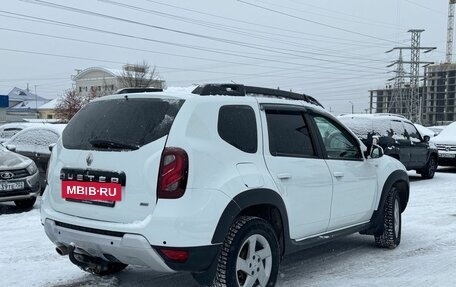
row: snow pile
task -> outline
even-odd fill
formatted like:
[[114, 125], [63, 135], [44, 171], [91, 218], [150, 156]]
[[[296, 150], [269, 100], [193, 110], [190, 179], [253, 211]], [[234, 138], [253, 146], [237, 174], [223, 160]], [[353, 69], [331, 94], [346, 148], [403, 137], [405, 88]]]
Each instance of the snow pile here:
[[[399, 247], [393, 250], [376, 249], [373, 237], [356, 234], [288, 256], [281, 264], [277, 283], [277, 287], [334, 287], [370, 286], [374, 287], [393, 286], [456, 286], [455, 268], [456, 264], [456, 169], [440, 169], [432, 180], [423, 180], [410, 171], [411, 181], [411, 192], [408, 207], [403, 214], [402, 241]], [[31, 286], [78, 287], [82, 286], [125, 287], [156, 286], [191, 287], [197, 285], [188, 273], [161, 274], [142, 267], [131, 266], [117, 275], [100, 278], [84, 272], [70, 262], [67, 257], [59, 256], [55, 251], [55, 246], [48, 240], [39, 221], [39, 200], [34, 209], [28, 212], [17, 213], [18, 209], [12, 204], [0, 203], [0, 270], [1, 286], [27, 287]]]

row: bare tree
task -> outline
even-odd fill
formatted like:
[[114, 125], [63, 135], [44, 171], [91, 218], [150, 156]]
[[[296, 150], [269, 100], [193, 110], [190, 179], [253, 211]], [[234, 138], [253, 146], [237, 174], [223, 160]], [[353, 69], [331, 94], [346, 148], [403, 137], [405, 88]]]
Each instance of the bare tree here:
[[164, 88], [164, 81], [160, 80], [158, 72], [155, 66], [151, 67], [145, 60], [141, 63], [135, 64], [127, 64], [123, 66], [123, 71], [121, 76], [119, 79], [120, 88], [135, 87], [147, 87]]
[[68, 121], [89, 101], [88, 97], [84, 96], [80, 93], [73, 89], [68, 89], [65, 93], [60, 99], [57, 103], [56, 108], [56, 117], [63, 120]]

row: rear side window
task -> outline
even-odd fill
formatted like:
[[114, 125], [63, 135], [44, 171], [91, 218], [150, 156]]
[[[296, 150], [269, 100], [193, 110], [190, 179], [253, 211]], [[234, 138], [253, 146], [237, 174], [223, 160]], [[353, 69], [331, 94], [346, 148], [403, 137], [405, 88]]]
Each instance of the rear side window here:
[[12, 137], [22, 129], [19, 128], [5, 128], [0, 134], [0, 139], [8, 139]]
[[391, 129], [388, 134], [388, 136], [395, 138], [393, 139], [405, 140], [406, 138], [406, 133], [403, 125], [401, 121], [397, 120], [392, 120], [391, 123]]
[[415, 143], [421, 142], [421, 137], [419, 133], [413, 124], [406, 122], [404, 122], [404, 125], [406, 133], [406, 137], [412, 141], [413, 142], [417, 142]]
[[98, 101], [90, 103], [78, 112], [68, 124], [63, 133], [62, 138], [64, 147], [70, 149], [93, 150], [135, 150], [168, 134], [175, 117], [184, 101], [178, 100], [123, 98], [114, 100]]
[[267, 110], [266, 115], [268, 127], [270, 153], [274, 156], [306, 157], [315, 156], [315, 150], [312, 144], [307, 125], [302, 112], [289, 110]]
[[230, 105], [221, 107], [219, 111], [218, 122], [218, 132], [220, 137], [225, 141], [238, 149], [247, 153], [256, 153], [257, 149], [257, 125], [254, 111], [250, 106], [242, 105]]

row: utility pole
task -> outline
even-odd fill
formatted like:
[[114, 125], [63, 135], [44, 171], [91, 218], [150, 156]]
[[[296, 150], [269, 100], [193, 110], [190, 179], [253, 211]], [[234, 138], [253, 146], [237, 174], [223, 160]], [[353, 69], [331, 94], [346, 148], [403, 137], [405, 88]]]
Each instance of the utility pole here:
[[433, 64], [433, 62], [426, 62], [420, 61], [420, 53], [423, 49], [425, 54], [437, 48], [435, 47], [420, 47], [420, 35], [425, 30], [421, 29], [412, 29], [407, 32], [411, 32], [411, 46], [407, 47], [396, 47], [386, 52], [388, 53], [394, 50], [411, 50], [411, 61], [397, 61], [393, 63], [393, 65], [400, 62], [410, 64], [410, 86], [409, 91], [406, 95], [402, 97], [405, 103], [405, 110], [401, 114], [405, 115], [412, 121], [419, 123], [421, 122], [421, 112], [420, 108], [421, 96], [419, 92], [419, 68], [420, 64]]

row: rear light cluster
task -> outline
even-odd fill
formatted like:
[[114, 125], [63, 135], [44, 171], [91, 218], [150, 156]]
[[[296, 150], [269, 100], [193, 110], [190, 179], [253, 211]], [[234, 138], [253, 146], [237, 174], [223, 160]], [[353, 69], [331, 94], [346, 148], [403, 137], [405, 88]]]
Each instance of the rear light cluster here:
[[186, 152], [182, 148], [169, 147], [164, 149], [161, 159], [157, 191], [157, 198], [164, 198], [173, 199], [182, 197], [184, 195], [186, 187], [188, 174], [188, 157]]

